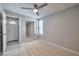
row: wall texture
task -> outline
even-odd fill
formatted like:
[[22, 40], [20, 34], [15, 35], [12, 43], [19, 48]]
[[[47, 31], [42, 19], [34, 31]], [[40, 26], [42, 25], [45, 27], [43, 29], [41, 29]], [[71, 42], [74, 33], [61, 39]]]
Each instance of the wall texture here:
[[79, 52], [79, 6], [75, 6], [77, 7], [73, 7], [62, 11], [55, 14], [50, 15], [44, 18], [44, 32], [43, 39], [48, 41], [62, 46], [73, 50]]

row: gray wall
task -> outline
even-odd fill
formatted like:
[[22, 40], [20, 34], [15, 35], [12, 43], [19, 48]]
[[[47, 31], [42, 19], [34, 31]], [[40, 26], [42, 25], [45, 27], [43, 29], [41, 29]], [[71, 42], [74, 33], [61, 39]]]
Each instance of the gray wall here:
[[77, 6], [78, 7], [73, 7], [65, 10], [61, 12], [59, 12], [55, 14], [50, 15], [44, 18], [44, 32], [43, 39], [56, 44], [60, 45], [69, 49], [71, 49], [75, 51], [78, 51], [79, 53], [79, 7]]

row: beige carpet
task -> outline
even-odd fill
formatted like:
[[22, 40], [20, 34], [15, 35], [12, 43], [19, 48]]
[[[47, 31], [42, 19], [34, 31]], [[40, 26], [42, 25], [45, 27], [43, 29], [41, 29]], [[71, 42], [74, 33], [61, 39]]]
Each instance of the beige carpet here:
[[8, 46], [8, 47], [5, 54], [2, 55], [4, 56], [75, 56], [76, 54], [70, 52], [60, 48], [53, 45], [47, 44], [45, 41], [41, 40], [33, 40], [35, 41], [28, 42], [24, 42], [20, 44], [16, 44]]

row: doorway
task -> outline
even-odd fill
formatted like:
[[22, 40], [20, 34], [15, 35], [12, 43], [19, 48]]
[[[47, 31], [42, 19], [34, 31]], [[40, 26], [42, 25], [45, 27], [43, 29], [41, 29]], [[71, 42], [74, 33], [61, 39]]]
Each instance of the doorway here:
[[38, 20], [33, 20], [35, 21], [26, 21], [26, 41], [33, 41], [37, 39], [38, 39]]
[[34, 22], [32, 21], [26, 21], [26, 41], [33, 41], [34, 39]]
[[9, 46], [14, 45], [19, 43], [19, 18], [9, 17], [7, 15], [6, 19], [7, 17], [7, 46]]

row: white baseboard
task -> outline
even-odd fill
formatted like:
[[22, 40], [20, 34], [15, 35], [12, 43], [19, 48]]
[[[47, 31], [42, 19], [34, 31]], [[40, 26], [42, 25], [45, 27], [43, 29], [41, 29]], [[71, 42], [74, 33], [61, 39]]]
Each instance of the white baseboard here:
[[[46, 40], [44, 40], [45, 42], [51, 45], [53, 45], [60, 48], [70, 52], [75, 54], [78, 55], [79, 55], [79, 53], [73, 50], [67, 48], [54, 43], [52, 43]], [[43, 40], [43, 39], [42, 38], [42, 40]]]

